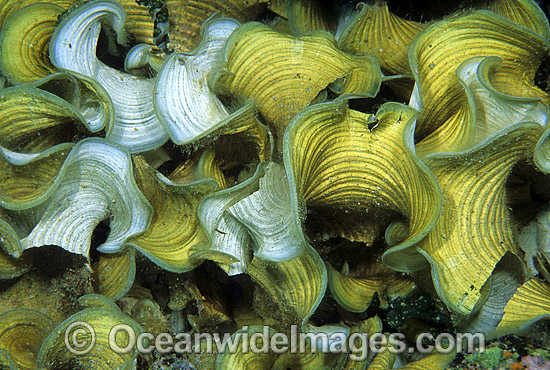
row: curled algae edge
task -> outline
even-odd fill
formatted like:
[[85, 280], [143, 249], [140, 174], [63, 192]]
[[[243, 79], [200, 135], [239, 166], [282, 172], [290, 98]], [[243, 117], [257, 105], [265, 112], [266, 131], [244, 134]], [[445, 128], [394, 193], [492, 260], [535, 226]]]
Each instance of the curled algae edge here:
[[[0, 279], [7, 283], [0, 300], [0, 366], [11, 368], [158, 368], [169, 355], [144, 356], [135, 347], [121, 354], [110, 350], [109, 329], [121, 323], [138, 333], [226, 333], [235, 339], [244, 334], [291, 334], [348, 336], [358, 334], [389, 336], [385, 331], [405, 332], [410, 341], [424, 328], [481, 333], [488, 338], [519, 333], [550, 314], [550, 228], [547, 223], [550, 181], [549, 94], [535, 83], [535, 73], [550, 50], [550, 23], [533, 0], [495, 0], [425, 23], [400, 18], [385, 4], [343, 6], [333, 13], [316, 1], [198, 1], [179, 8], [175, 1], [134, 3], [126, 0], [96, 0], [74, 5], [64, 0], [35, 4], [30, 1], [0, 0], [0, 111]], [[428, 354], [416, 361], [387, 351], [355, 361], [344, 352], [327, 352], [330, 342], [309, 341], [305, 353], [245, 352], [241, 342], [234, 353], [205, 353], [203, 342], [177, 361], [183, 367], [202, 369], [409, 369], [442, 369], [450, 366], [457, 352]], [[79, 356], [67, 351], [65, 331], [83, 321], [95, 327], [95, 348]], [[123, 348], [130, 338], [122, 334], [113, 340]], [[19, 289], [26, 289], [25, 299], [15, 296]], [[53, 299], [40, 300], [47, 289]], [[277, 16], [267, 21], [266, 8]], [[70, 290], [58, 290], [62, 284], [72, 284]], [[93, 340], [80, 332], [80, 341]]]

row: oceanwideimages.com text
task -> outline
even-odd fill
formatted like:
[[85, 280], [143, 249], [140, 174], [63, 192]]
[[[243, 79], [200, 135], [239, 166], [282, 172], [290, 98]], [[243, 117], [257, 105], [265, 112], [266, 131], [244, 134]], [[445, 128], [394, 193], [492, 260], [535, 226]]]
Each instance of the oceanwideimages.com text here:
[[[187, 354], [195, 352], [218, 353], [273, 353], [278, 354], [289, 353], [348, 353], [350, 360], [359, 361], [365, 360], [369, 353], [377, 354], [387, 351], [398, 354], [407, 352], [427, 354], [436, 351], [440, 353], [449, 353], [453, 351], [470, 353], [475, 350], [483, 352], [486, 338], [480, 333], [459, 333], [455, 334], [445, 333], [434, 335], [430, 333], [422, 333], [416, 337], [414, 345], [408, 344], [403, 333], [379, 333], [371, 335], [358, 332], [299, 332], [297, 325], [291, 326], [289, 333], [276, 332], [268, 326], [256, 327], [252, 330], [246, 326], [234, 334], [228, 333], [162, 333], [155, 335], [151, 333], [138, 333], [129, 325], [121, 324], [113, 327], [109, 333], [109, 348], [117, 353], [127, 353], [135, 350], [144, 354], [153, 352]], [[70, 352], [77, 355], [87, 354], [94, 348], [96, 340], [95, 332], [92, 326], [84, 322], [75, 322], [66, 329], [65, 336], [65, 345]]]

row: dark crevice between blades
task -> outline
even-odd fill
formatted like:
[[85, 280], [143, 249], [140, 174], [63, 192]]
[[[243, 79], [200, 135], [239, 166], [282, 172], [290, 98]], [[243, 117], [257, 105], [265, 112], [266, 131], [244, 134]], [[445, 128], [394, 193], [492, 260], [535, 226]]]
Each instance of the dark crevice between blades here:
[[86, 262], [86, 258], [81, 255], [69, 252], [55, 245], [48, 245], [35, 248], [31, 248], [24, 251], [21, 257], [23, 261], [33, 266], [35, 274], [44, 278], [54, 278], [63, 275], [67, 270], [74, 269], [83, 266]]
[[106, 241], [109, 235], [111, 230], [109, 225], [111, 220], [107, 219], [102, 221], [97, 225], [92, 234], [89, 255], [90, 260], [91, 264], [98, 262], [100, 253], [97, 248]]
[[103, 63], [112, 68], [122, 71], [124, 70], [124, 61], [127, 54], [133, 44], [131, 41], [128, 46], [121, 45], [116, 42], [117, 38], [116, 34], [112, 28], [103, 23], [96, 47], [96, 57]]

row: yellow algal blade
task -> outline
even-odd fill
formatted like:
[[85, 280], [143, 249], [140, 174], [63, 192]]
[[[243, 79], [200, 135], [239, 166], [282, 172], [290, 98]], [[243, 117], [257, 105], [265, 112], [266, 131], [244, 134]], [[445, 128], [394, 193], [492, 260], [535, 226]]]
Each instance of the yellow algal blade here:
[[409, 279], [403, 276], [378, 264], [374, 265], [367, 274], [361, 274], [361, 276], [350, 276], [339, 272], [328, 264], [327, 269], [329, 273], [329, 277], [328, 284], [333, 297], [342, 307], [351, 312], [364, 312], [370, 305], [375, 294], [377, 294], [383, 308], [388, 306], [388, 298], [392, 299], [398, 296], [405, 295], [411, 292], [415, 289], [415, 284]]
[[219, 166], [214, 149], [208, 148], [201, 153], [200, 151], [194, 152], [191, 156], [181, 163], [176, 168], [169, 176], [168, 179], [176, 184], [187, 184], [196, 181], [208, 178], [215, 180], [220, 188], [220, 189], [224, 189], [228, 188], [227, 180]]
[[534, 76], [540, 64], [547, 54], [549, 46], [548, 41], [537, 33], [516, 24], [503, 17], [491, 12], [482, 10], [451, 18], [435, 23], [419, 34], [412, 43], [409, 52], [409, 60], [416, 82], [419, 97], [413, 105], [423, 109], [416, 130], [416, 139], [420, 141], [418, 151], [420, 156], [435, 152], [460, 151], [470, 147], [476, 122], [473, 104], [457, 75], [457, 70], [461, 64], [472, 57], [485, 56], [499, 57], [503, 62], [491, 71], [491, 85], [499, 92], [516, 97], [540, 98], [547, 102], [549, 98], [542, 90], [534, 86]]
[[424, 160], [437, 179], [443, 194], [443, 206], [442, 213], [436, 225], [425, 238], [417, 244], [417, 248], [430, 262], [435, 289], [450, 310], [463, 315], [469, 315], [482, 296], [481, 290], [497, 264], [507, 252], [517, 253], [517, 248], [510, 219], [510, 211], [506, 203], [505, 184], [511, 169], [519, 160], [528, 158], [532, 155], [535, 144], [542, 130], [540, 126], [534, 123], [514, 124], [499, 135], [468, 151], [458, 154], [443, 154], [427, 156]]
[[287, 262], [276, 262], [266, 261], [258, 258], [254, 258], [248, 268], [248, 275], [262, 288], [255, 293], [259, 296], [255, 300], [257, 304], [255, 309], [263, 318], [267, 317], [277, 321], [277, 327], [287, 330], [292, 325], [298, 325], [299, 331], [316, 309], [325, 293], [327, 282], [327, 274], [323, 262], [315, 250], [308, 245], [301, 255]]
[[414, 271], [427, 265], [424, 258], [411, 247], [425, 236], [435, 223], [440, 213], [441, 195], [435, 178], [414, 153], [412, 134], [416, 111], [405, 105], [394, 103], [385, 103], [374, 116], [349, 109], [345, 101], [316, 104], [302, 112], [294, 119], [286, 133], [284, 143], [285, 165], [293, 193], [292, 203], [297, 216], [305, 205], [312, 216], [315, 212], [321, 220], [328, 217], [326, 232], [337, 225], [334, 235], [357, 241], [370, 242], [386, 228], [390, 222], [406, 219], [408, 223], [408, 234], [406, 238], [386, 252], [385, 262], [392, 268], [402, 271]]
[[[232, 343], [237, 343], [232, 350], [227, 349], [218, 355], [216, 361], [216, 370], [227, 370], [225, 369], [240, 370], [271, 369], [279, 355], [273, 352], [269, 351], [269, 343], [264, 340], [269, 339], [276, 333], [275, 330], [265, 326], [256, 325], [248, 328], [239, 330], [231, 336]], [[252, 341], [244, 351], [243, 336], [247, 336], [247, 338], [252, 338], [253, 334], [256, 339]], [[264, 344], [268, 348], [268, 352], [258, 351], [251, 351], [250, 348], [263, 348]], [[268, 338], [263, 338], [265, 333]]]
[[200, 41], [200, 36], [201, 26], [206, 19], [215, 13], [244, 22], [255, 20], [271, 1], [264, 0], [166, 0], [166, 6], [169, 16], [169, 32], [170, 46], [179, 52], [186, 52], [194, 50]]
[[[94, 308], [85, 309], [71, 316], [57, 326], [46, 338], [43, 342], [37, 357], [37, 368], [46, 368], [57, 367], [66, 368], [73, 367], [76, 362], [83, 368], [102, 368], [129, 369], [131, 365], [135, 363], [138, 352], [137, 346], [132, 346], [132, 341], [144, 331], [138, 323], [128, 316], [123, 314], [118, 308]], [[66, 343], [78, 344], [68, 340], [72, 338], [78, 338], [78, 343], [94, 344], [89, 348], [84, 346], [80, 347], [74, 347], [72, 352], [68, 350]], [[118, 325], [122, 325], [122, 329], [117, 333], [111, 331]], [[129, 333], [135, 334], [133, 339]], [[66, 333], [69, 339], [65, 341]], [[114, 352], [113, 348], [120, 349]]]
[[170, 271], [179, 272], [189, 271], [198, 265], [201, 261], [190, 261], [190, 256], [199, 249], [203, 248], [209, 244], [208, 239], [201, 227], [196, 211], [198, 204], [204, 196], [219, 189], [213, 180], [204, 180], [184, 185], [173, 184], [146, 164], [144, 160], [138, 157], [134, 161], [136, 183], [153, 208], [153, 216], [149, 226], [145, 232], [128, 239], [129, 245], [137, 249], [157, 264]]
[[115, 300], [119, 299], [129, 291], [134, 281], [136, 269], [134, 253], [133, 249], [128, 248], [121, 252], [109, 254], [101, 253], [98, 262], [93, 265], [95, 281], [95, 290], [100, 294], [108, 298]]
[[479, 9], [486, 9], [496, 13], [510, 20], [515, 23], [525, 27], [539, 34], [546, 39], [550, 39], [550, 25], [546, 16], [538, 4], [532, 0], [493, 0], [481, 3], [476, 7]]
[[439, 353], [435, 352], [428, 355], [422, 359], [417, 361], [411, 362], [399, 368], [405, 370], [446, 370], [456, 356], [456, 352], [454, 351], [448, 353]]
[[372, 5], [362, 3], [358, 4], [359, 12], [341, 27], [343, 29], [338, 39], [338, 46], [345, 51], [357, 55], [376, 55], [385, 74], [410, 74], [411, 70], [409, 66], [408, 55], [409, 46], [416, 35], [426, 28], [427, 24], [406, 20], [391, 13], [386, 2], [376, 2]]
[[1, 26], [0, 35], [0, 71], [13, 84], [31, 82], [46, 76], [56, 70], [49, 59], [49, 41], [58, 23], [57, 19], [64, 10], [61, 6], [47, 3], [39, 3], [25, 7], [12, 14], [6, 22]]
[[550, 316], [550, 285], [546, 282], [542, 280], [533, 278], [529, 280], [520, 287], [517, 290], [504, 309], [504, 315], [496, 330], [503, 335], [515, 332], [526, 327], [535, 322], [546, 317]]
[[1, 212], [0, 213], [0, 279], [11, 279], [20, 276], [29, 270], [30, 266], [22, 260], [14, 258], [8, 254], [12, 251], [16, 251], [21, 249], [19, 237], [16, 231], [12, 226], [11, 222], [12, 220]]
[[377, 354], [367, 368], [367, 370], [383, 370], [392, 369], [397, 359], [397, 354], [388, 350]]
[[32, 157], [28, 162], [21, 164], [14, 164], [9, 161], [4, 153], [0, 154], [0, 205], [8, 209], [18, 210], [31, 208], [43, 202], [51, 196], [55, 190], [56, 186], [61, 180], [58, 176], [61, 170], [62, 166], [70, 151], [72, 144], [65, 144], [56, 147]]
[[77, 131], [78, 125], [84, 125], [84, 120], [78, 110], [62, 99], [52, 94], [33, 87], [25, 86], [18, 86], [0, 90], [0, 110], [4, 113], [0, 119], [0, 146], [14, 152], [25, 153], [39, 153], [61, 143], [71, 142]]
[[323, 5], [327, 5], [322, 1], [316, 0], [310, 0], [306, 1], [300, 0], [291, 0], [286, 2], [286, 12], [290, 27], [294, 35], [299, 36], [309, 31], [324, 30], [331, 32], [335, 31], [334, 19], [330, 17], [332, 16], [328, 7], [323, 7]]
[[[0, 0], [0, 25], [4, 25], [9, 17], [18, 10], [30, 5], [38, 3], [34, 0]], [[56, 5], [66, 10], [77, 2], [73, 0], [51, 0], [46, 3]]]
[[31, 370], [36, 368], [36, 358], [42, 342], [51, 331], [54, 325], [51, 319], [46, 315], [38, 310], [23, 308], [19, 308], [5, 312], [0, 315], [0, 348], [7, 351], [9, 357], [14, 363], [17, 369]]
[[313, 32], [298, 38], [277, 32], [267, 26], [252, 22], [240, 26], [232, 33], [227, 42], [225, 58], [225, 69], [217, 74], [214, 84], [217, 91], [223, 94], [233, 94], [240, 99], [253, 98], [259, 112], [275, 131], [279, 150], [282, 146], [282, 137], [289, 122], [296, 114], [311, 104], [320, 92], [334, 82], [332, 87], [338, 94], [355, 93], [373, 96], [378, 92], [381, 81], [381, 74], [379, 64], [374, 56], [356, 56], [342, 52], [336, 46], [336, 40], [329, 33], [321, 31]]
[[133, 37], [137, 44], [144, 43], [150, 45], [155, 49], [156, 47], [153, 40], [154, 26], [153, 18], [148, 9], [144, 5], [139, 5], [137, 1], [131, 0], [117, 0], [124, 8], [126, 16], [125, 28]]

